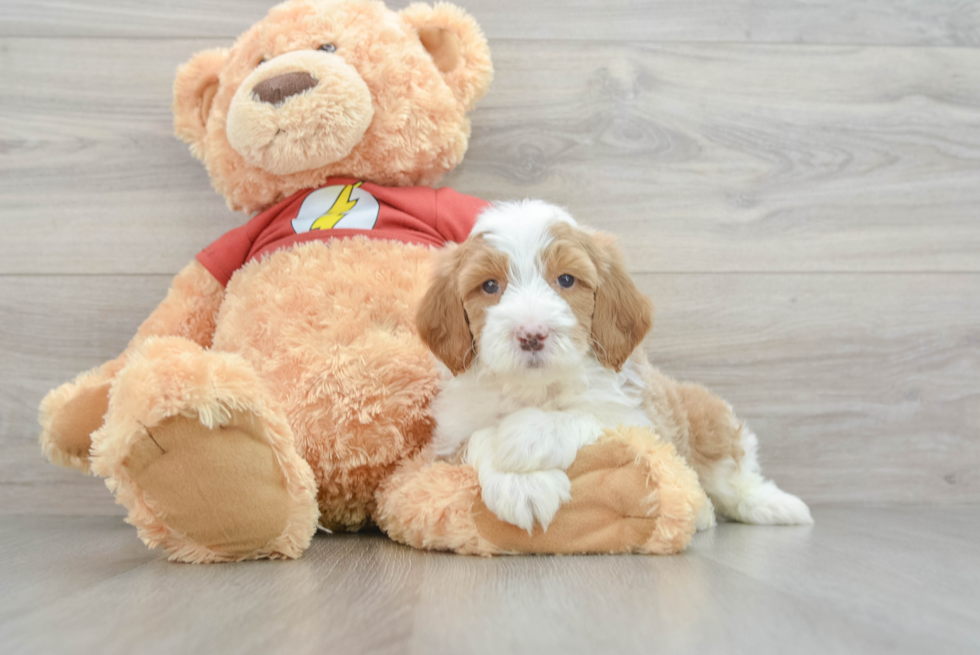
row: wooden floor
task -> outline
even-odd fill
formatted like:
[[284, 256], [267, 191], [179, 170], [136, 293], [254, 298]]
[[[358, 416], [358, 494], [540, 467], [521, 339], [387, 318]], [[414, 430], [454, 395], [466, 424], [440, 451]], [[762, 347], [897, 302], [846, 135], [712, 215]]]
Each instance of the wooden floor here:
[[698, 535], [689, 551], [676, 557], [594, 556], [484, 559], [417, 552], [378, 535], [321, 536], [301, 561], [202, 566], [172, 564], [143, 548], [131, 530], [115, 517], [7, 517], [0, 520], [0, 632], [5, 655], [56, 653], [83, 655], [199, 653], [374, 653], [463, 654], [690, 653], [694, 655], [872, 653], [977, 653], [980, 648], [980, 507], [859, 508], [850, 505], [815, 507], [816, 527], [760, 528], [728, 524]]
[[203, 168], [171, 134], [170, 91], [175, 67], [198, 50], [225, 44], [265, 13], [271, 0], [3, 0], [0, 4], [0, 517], [0, 652], [177, 650], [262, 650], [285, 642], [295, 651], [487, 652], [604, 650], [610, 644], [631, 652], [977, 652], [979, 627], [980, 387], [980, 0], [712, 0], [463, 0], [489, 35], [497, 73], [490, 93], [473, 114], [473, 136], [467, 158], [445, 183], [491, 200], [539, 196], [565, 205], [585, 223], [621, 234], [637, 281], [657, 304], [657, 324], [647, 344], [654, 362], [675, 376], [702, 381], [730, 400], [760, 436], [763, 465], [780, 485], [817, 505], [815, 528], [779, 530], [721, 526], [680, 558], [535, 558], [488, 562], [413, 552], [376, 537], [322, 537], [302, 562], [218, 567], [171, 566], [141, 547], [101, 482], [44, 464], [36, 442], [36, 407], [46, 390], [117, 354], [164, 293], [171, 276], [201, 248], [241, 221], [211, 189]]

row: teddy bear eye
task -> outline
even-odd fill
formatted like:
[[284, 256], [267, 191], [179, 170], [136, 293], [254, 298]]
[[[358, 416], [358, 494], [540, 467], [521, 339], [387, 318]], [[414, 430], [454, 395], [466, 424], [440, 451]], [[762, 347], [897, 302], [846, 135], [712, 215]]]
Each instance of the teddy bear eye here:
[[269, 58], [265, 56], [264, 56], [257, 62], [256, 67], [260, 66], [268, 62]]
[[336, 51], [336, 46], [328, 43], [329, 44], [324, 44], [319, 47], [318, 50], [323, 52], [332, 53]]

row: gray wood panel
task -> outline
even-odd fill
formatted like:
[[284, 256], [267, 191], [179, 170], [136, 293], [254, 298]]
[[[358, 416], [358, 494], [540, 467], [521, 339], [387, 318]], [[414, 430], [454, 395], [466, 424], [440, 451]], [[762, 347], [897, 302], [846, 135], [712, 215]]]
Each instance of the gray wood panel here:
[[[980, 183], [980, 50], [720, 45], [655, 46], [507, 41], [494, 44], [498, 79], [474, 116], [472, 145], [464, 165], [446, 181], [460, 190], [493, 199], [538, 196], [565, 204], [584, 221], [620, 234], [636, 248], [635, 266], [646, 271], [980, 271]], [[202, 167], [171, 134], [169, 89], [175, 67], [209, 40], [5, 39], [0, 54], [4, 97], [0, 117], [0, 226], [3, 246], [0, 273], [174, 273], [207, 243], [245, 219], [227, 210], [211, 188]]]
[[657, 322], [649, 342], [652, 361], [676, 376], [702, 382], [727, 399], [760, 436], [763, 468], [783, 485], [818, 500], [933, 502], [943, 500], [980, 501], [980, 308], [973, 299], [980, 297], [980, 276], [972, 275], [670, 275], [640, 276], [641, 286], [658, 304]]
[[141, 322], [164, 297], [170, 281], [170, 276], [0, 276], [0, 453], [0, 513], [81, 514], [117, 514], [122, 513], [100, 479], [50, 465], [42, 457], [38, 443], [37, 411], [40, 400], [48, 390], [113, 357], [123, 350]]
[[171, 134], [170, 91], [175, 67], [199, 49], [226, 44], [265, 13], [274, 0], [5, 0], [0, 3], [0, 454], [0, 653], [201, 653], [517, 653], [976, 653], [980, 648], [980, 115], [980, 3], [975, 0], [539, 0], [457, 0], [474, 14], [490, 37], [498, 77], [475, 115], [468, 159], [445, 183], [489, 199], [540, 196], [566, 205], [585, 222], [621, 235], [639, 284], [658, 305], [649, 356], [668, 373], [703, 382], [731, 401], [760, 436], [764, 469], [784, 487], [812, 503], [817, 524], [811, 528], [759, 528], [727, 524], [696, 536], [689, 551], [678, 557], [539, 557], [487, 560], [417, 552], [376, 535], [318, 536], [301, 561], [205, 566], [175, 566], [143, 547], [100, 480], [45, 464], [37, 446], [36, 406], [46, 390], [117, 354], [164, 294], [171, 276], [203, 246], [241, 221], [211, 189], [203, 168]]
[[[460, 0], [456, 3], [472, 12], [490, 37], [498, 39], [552, 39], [757, 42], [974, 46], [980, 43], [980, 8], [971, 0], [822, 0], [717, 0], [693, 2], [670, 0], [534, 0]], [[148, 0], [75, 0], [69, 4], [55, 0], [6, 0], [0, 7], [0, 36], [60, 36], [167, 37], [198, 36], [232, 38], [264, 15], [274, 0], [178, 0], [162, 4]], [[411, 0], [391, 0], [387, 6], [398, 10]]]
[[[811, 501], [980, 502], [980, 319], [980, 274], [638, 274], [637, 283], [657, 303], [656, 324], [648, 343], [651, 360], [676, 377], [702, 382], [730, 401], [760, 436], [764, 468], [779, 484]], [[42, 461], [36, 443], [36, 407], [46, 390], [119, 353], [142, 320], [164, 295], [169, 278], [161, 276], [0, 276], [0, 445], [9, 456], [0, 461], [0, 503], [12, 512], [115, 513], [110, 500], [97, 481], [57, 470]]]
[[379, 535], [319, 535], [301, 561], [202, 566], [173, 565], [141, 547], [133, 530], [115, 517], [0, 517], [0, 574], [7, 592], [0, 597], [0, 648], [5, 653], [212, 653], [321, 652], [450, 654], [473, 653], [749, 653], [975, 653], [980, 646], [980, 570], [978, 566], [979, 507], [815, 507], [814, 527], [766, 528], [725, 524], [696, 536], [688, 552], [674, 557], [529, 557], [484, 559], [425, 553], [394, 544]]
[[703, 45], [685, 46], [577, 46], [563, 44], [529, 44], [497, 49], [501, 79], [474, 121], [474, 137], [466, 163], [446, 182], [481, 196], [508, 197], [539, 196], [565, 204], [582, 220], [617, 233], [635, 247], [634, 265], [645, 271], [976, 271], [980, 261], [980, 231], [977, 219], [980, 188], [980, 50]]

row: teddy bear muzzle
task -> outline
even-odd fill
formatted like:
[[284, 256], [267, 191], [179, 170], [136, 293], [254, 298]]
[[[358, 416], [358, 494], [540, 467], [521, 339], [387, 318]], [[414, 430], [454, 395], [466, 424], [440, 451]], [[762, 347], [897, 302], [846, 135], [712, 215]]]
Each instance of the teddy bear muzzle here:
[[329, 56], [309, 51], [297, 51], [278, 56], [257, 68], [243, 80], [232, 100], [227, 117], [227, 137], [232, 148], [250, 164], [276, 175], [287, 175], [328, 165], [345, 158], [362, 139], [373, 118], [372, 98], [369, 88], [357, 70], [338, 56]]

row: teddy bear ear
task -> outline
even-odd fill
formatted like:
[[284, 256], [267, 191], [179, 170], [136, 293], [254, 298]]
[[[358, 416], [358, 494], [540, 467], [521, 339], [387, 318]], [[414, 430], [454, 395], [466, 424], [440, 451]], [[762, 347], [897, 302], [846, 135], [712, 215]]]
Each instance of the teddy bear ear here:
[[419, 3], [411, 4], [400, 12], [401, 17], [416, 30], [424, 48], [428, 51], [444, 79], [466, 111], [471, 110], [477, 101], [486, 93], [493, 76], [489, 45], [479, 26], [471, 15], [455, 5], [440, 2], [434, 5]]
[[190, 145], [193, 153], [199, 158], [203, 158], [202, 146], [212, 102], [219, 86], [219, 74], [224, 67], [228, 57], [228, 49], [219, 48], [202, 51], [193, 56], [190, 60], [178, 68], [174, 85], [173, 110], [175, 131], [178, 137]]

